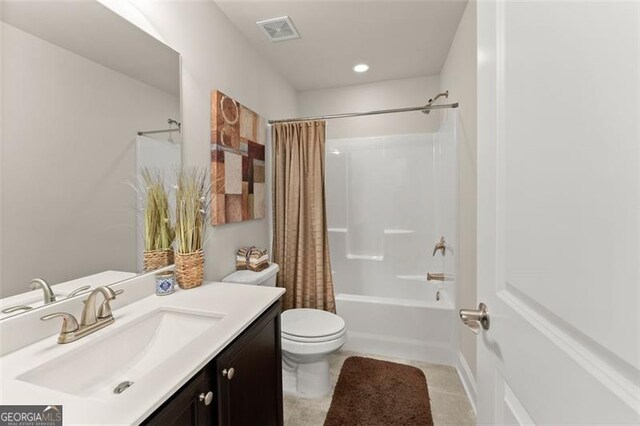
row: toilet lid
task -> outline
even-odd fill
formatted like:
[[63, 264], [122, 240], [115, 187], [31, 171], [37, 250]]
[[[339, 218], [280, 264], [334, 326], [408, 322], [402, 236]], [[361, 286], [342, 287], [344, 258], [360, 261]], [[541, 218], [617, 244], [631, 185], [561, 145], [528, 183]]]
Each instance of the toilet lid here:
[[343, 331], [345, 327], [345, 323], [343, 319], [332, 313], [320, 310], [303, 308], [301, 309], [293, 309], [283, 312], [281, 316], [281, 327], [282, 333], [290, 336], [314, 338], [318, 337], [333, 336]]

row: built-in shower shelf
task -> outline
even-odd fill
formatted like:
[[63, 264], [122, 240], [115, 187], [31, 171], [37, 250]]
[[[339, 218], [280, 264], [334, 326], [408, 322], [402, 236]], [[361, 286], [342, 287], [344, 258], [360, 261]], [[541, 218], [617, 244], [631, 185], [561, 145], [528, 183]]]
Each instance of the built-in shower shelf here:
[[384, 234], [390, 234], [394, 235], [403, 234], [412, 234], [416, 231], [404, 229], [385, 229], [384, 232]]
[[[404, 229], [384, 229], [384, 234], [391, 235], [412, 234], [416, 232], [414, 230]], [[348, 228], [328, 228], [328, 232], [331, 233], [348, 233]]]
[[403, 280], [418, 281], [427, 281], [426, 277], [426, 273], [423, 275], [396, 275], [396, 278]]
[[349, 260], [359, 260], [378, 261], [382, 261], [384, 260], [384, 256], [380, 255], [379, 256], [373, 255], [361, 255], [347, 254], [346, 257]]
[[423, 284], [434, 285], [440, 287], [447, 285], [451, 281], [430, 281], [426, 279], [426, 273], [423, 275], [396, 275], [396, 278], [400, 280], [413, 281], [419, 282]]

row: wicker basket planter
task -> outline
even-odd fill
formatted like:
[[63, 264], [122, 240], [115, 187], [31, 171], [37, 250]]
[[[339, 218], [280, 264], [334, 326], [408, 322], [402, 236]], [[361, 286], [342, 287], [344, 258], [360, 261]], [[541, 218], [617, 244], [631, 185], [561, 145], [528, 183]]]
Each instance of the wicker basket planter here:
[[168, 250], [162, 250], [144, 251], [143, 255], [144, 257], [144, 268], [145, 272], [151, 271], [167, 266], [174, 264], [174, 253], [172, 249]]
[[180, 288], [187, 289], [193, 288], [202, 285], [204, 274], [204, 258], [202, 249], [198, 251], [184, 254], [176, 252], [175, 255], [175, 272], [176, 280]]

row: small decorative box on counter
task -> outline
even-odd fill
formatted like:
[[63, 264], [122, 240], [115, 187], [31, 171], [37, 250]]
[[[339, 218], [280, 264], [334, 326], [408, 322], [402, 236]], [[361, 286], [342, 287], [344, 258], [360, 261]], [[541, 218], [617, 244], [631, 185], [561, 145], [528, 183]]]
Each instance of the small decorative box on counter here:
[[156, 295], [162, 296], [170, 294], [174, 292], [175, 286], [175, 280], [173, 271], [167, 271], [155, 274], [155, 287]]

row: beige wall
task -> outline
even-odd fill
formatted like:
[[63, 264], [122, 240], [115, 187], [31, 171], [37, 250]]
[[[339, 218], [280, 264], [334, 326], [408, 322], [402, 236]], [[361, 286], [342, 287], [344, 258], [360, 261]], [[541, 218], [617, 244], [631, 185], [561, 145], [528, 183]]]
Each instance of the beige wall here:
[[[298, 97], [299, 112], [301, 116], [319, 115], [406, 107], [423, 105], [427, 103], [429, 98], [440, 92], [439, 76], [427, 76], [407, 79], [391, 80], [373, 83], [299, 92]], [[337, 138], [374, 136], [429, 132], [437, 130], [439, 125], [438, 114], [427, 116], [420, 112], [403, 113], [331, 120], [327, 127], [327, 135], [329, 139]]]
[[135, 180], [135, 139], [137, 130], [165, 126], [167, 117], [179, 117], [179, 101], [177, 97], [128, 77], [6, 24], [2, 23], [2, 110], [1, 217], [1, 297], [24, 292], [30, 279], [38, 276], [55, 283], [110, 269], [136, 271], [136, 238], [135, 195], [125, 183]]
[[[214, 89], [219, 89], [268, 119], [295, 116], [297, 112], [296, 92], [258, 53], [213, 2], [136, 2], [139, 13], [122, 14], [140, 27], [159, 38], [182, 54], [182, 80], [183, 164], [208, 167], [210, 163], [210, 92]], [[208, 235], [209, 239], [205, 247], [205, 278], [211, 280], [218, 280], [235, 270], [235, 251], [242, 246], [253, 245], [269, 248], [269, 232], [268, 219], [216, 226]]]
[[[441, 88], [450, 90], [450, 99], [460, 103], [458, 110], [461, 134], [459, 139], [459, 219], [458, 288], [459, 294], [457, 298], [460, 307], [471, 308], [477, 307], [476, 294], [476, 135], [477, 130], [476, 95], [476, 2], [470, 2], [467, 6], [446, 60], [440, 75]], [[476, 375], [476, 336], [459, 322], [460, 349], [474, 376]]]

